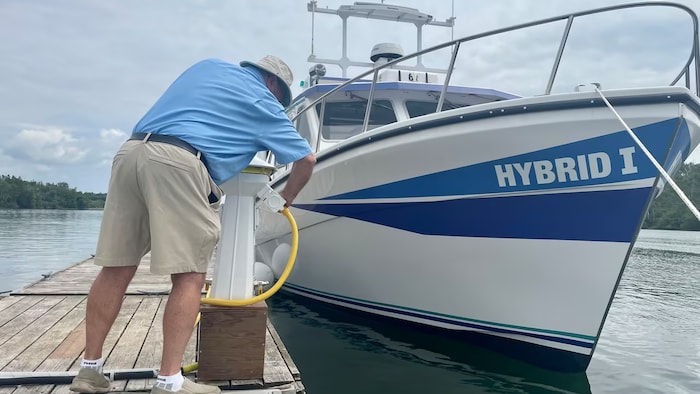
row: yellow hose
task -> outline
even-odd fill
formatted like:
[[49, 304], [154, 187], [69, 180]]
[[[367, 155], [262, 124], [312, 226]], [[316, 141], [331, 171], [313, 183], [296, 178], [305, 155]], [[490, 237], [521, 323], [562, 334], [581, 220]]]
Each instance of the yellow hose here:
[[263, 293], [249, 299], [232, 300], [211, 298], [207, 297], [202, 299], [200, 303], [217, 306], [245, 306], [255, 304], [268, 298], [277, 292], [282, 286], [290, 274], [293, 268], [298, 248], [298, 228], [296, 223], [288, 208], [285, 207], [281, 212], [288, 220], [290, 224], [292, 237], [290, 255], [285, 269], [275, 284], [269, 289]]
[[[288, 220], [290, 224], [292, 237], [290, 255], [285, 269], [278, 280], [270, 289], [259, 295], [249, 299], [237, 300], [217, 299], [209, 297], [211, 292], [211, 288], [209, 285], [205, 298], [201, 298], [201, 303], [216, 306], [244, 306], [251, 305], [264, 300], [275, 294], [282, 286], [292, 271], [295, 261], [298, 248], [298, 228], [296, 222], [288, 208], [286, 206], [280, 213], [284, 215]], [[195, 363], [183, 366], [182, 373], [187, 374], [198, 370], [198, 362]], [[196, 318], [195, 327], [199, 323], [201, 316], [201, 312]]]

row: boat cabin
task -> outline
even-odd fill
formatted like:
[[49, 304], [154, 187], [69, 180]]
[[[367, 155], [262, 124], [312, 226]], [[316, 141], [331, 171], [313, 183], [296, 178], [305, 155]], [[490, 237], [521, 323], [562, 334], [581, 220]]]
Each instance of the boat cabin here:
[[[407, 120], [435, 112], [442, 88], [442, 84], [435, 73], [421, 73], [390, 69], [381, 74], [375, 88], [367, 131], [386, 125]], [[308, 141], [314, 151], [318, 151], [354, 136], [362, 132], [371, 81], [359, 81], [351, 84], [337, 91], [320, 102], [316, 103], [314, 109], [307, 110], [296, 118], [295, 125], [300, 134]], [[518, 96], [492, 89], [471, 87], [449, 86], [442, 107], [443, 111], [484, 103], [512, 99]], [[317, 79], [293, 101], [287, 111], [288, 115], [293, 119], [303, 110], [324, 94], [346, 81], [346, 78], [322, 78]], [[319, 121], [323, 111], [323, 122]]]

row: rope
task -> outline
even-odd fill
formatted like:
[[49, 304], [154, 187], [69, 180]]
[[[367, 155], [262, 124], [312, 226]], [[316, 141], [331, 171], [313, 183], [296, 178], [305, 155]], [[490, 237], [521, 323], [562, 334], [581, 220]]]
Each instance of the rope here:
[[614, 114], [624, 127], [628, 133], [664, 178], [673, 189], [688, 208], [694, 215], [700, 222], [700, 213], [690, 200], [678, 186], [664, 169], [656, 160], [646, 147], [620, 116], [601, 91], [596, 85], [595, 90], [600, 96], [608, 107]]

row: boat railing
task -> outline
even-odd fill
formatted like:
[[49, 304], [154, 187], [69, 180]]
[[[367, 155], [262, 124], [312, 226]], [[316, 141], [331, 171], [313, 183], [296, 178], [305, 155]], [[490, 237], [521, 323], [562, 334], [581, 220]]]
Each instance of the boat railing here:
[[319, 124], [316, 133], [316, 150], [318, 150], [327, 99], [335, 93], [352, 84], [372, 74], [372, 82], [369, 91], [362, 129], [362, 133], [367, 131], [369, 119], [379, 74], [381, 70], [395, 66], [399, 63], [450, 47], [452, 52], [436, 108], [436, 112], [441, 112], [447, 91], [460, 47], [464, 43], [509, 32], [566, 20], [564, 29], [544, 92], [545, 96], [551, 94], [552, 90], [572, 26], [574, 20], [579, 17], [626, 9], [654, 6], [676, 8], [684, 11], [690, 16], [693, 26], [693, 37], [692, 46], [688, 59], [676, 77], [671, 81], [670, 86], [674, 86], [683, 78], [686, 87], [691, 90], [691, 75], [694, 74], [694, 82], [695, 94], [700, 94], [700, 52], [698, 40], [699, 30], [697, 16], [691, 8], [682, 4], [658, 1], [649, 1], [616, 5], [586, 10], [538, 20], [467, 36], [437, 45], [403, 56], [370, 69], [340, 84], [319, 97], [292, 116], [292, 122], [309, 109], [314, 108], [320, 103]]

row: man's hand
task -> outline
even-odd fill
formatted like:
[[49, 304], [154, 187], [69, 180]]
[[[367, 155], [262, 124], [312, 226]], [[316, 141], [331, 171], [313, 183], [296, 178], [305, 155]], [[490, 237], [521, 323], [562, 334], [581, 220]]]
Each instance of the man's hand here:
[[285, 207], [290, 206], [298, 194], [311, 177], [316, 161], [314, 154], [310, 154], [297, 161], [295, 161], [284, 189], [280, 193], [286, 202]]

